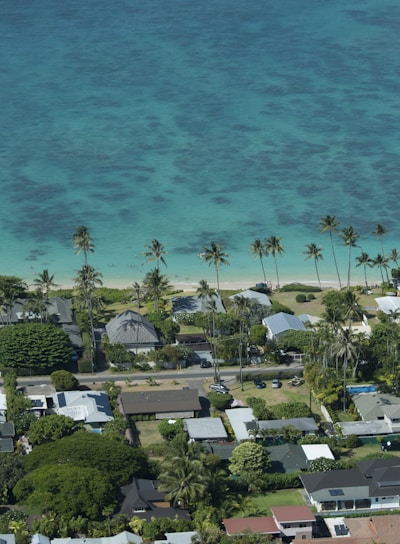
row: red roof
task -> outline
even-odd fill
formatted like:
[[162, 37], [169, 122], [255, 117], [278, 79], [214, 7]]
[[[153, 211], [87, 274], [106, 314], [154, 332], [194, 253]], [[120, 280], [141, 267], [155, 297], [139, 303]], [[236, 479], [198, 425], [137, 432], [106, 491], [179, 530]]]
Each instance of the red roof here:
[[311, 522], [315, 521], [315, 517], [309, 506], [305, 505], [299, 505], [295, 506], [276, 506], [271, 508], [271, 511], [275, 519], [278, 523], [299, 522]]
[[248, 532], [263, 534], [280, 534], [280, 531], [273, 518], [264, 516], [264, 517], [233, 518], [223, 520], [226, 531], [228, 535], [241, 534]]

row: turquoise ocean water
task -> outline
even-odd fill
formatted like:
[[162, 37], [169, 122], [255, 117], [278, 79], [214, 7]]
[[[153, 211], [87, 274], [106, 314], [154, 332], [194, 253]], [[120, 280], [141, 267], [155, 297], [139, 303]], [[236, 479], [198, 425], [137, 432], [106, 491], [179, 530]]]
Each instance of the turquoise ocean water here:
[[[1, 274], [16, 274], [31, 282], [36, 273], [47, 267], [59, 282], [70, 283], [82, 261], [73, 252], [71, 237], [77, 225], [88, 225], [97, 249], [91, 262], [103, 273], [105, 283], [140, 281], [151, 266], [143, 258], [144, 245], [156, 237], [167, 247], [168, 276], [175, 282], [214, 281], [213, 270], [199, 260], [198, 253], [213, 240], [220, 241], [230, 255], [231, 266], [221, 269], [221, 281], [262, 280], [258, 262], [248, 254], [248, 246], [256, 237], [281, 236], [286, 253], [278, 260], [282, 280], [315, 279], [313, 261], [305, 261], [305, 244], [315, 242], [324, 248], [324, 260], [319, 266], [323, 281], [336, 280], [328, 236], [320, 234], [318, 224], [323, 215], [336, 215], [342, 226], [352, 225], [361, 235], [354, 257], [363, 250], [375, 257], [381, 246], [371, 233], [379, 222], [390, 230], [384, 238], [385, 251], [400, 247], [400, 228], [398, 219], [400, 104], [400, 4], [392, 0], [287, 0], [273, 1], [215, 0], [140, 0], [69, 0], [65, 2], [42, 0], [15, 2], [0, 0], [0, 91], [1, 114], [0, 161]], [[337, 252], [344, 278], [347, 254], [338, 239]], [[272, 258], [265, 260], [272, 281], [275, 276]], [[352, 277], [362, 279], [362, 269], [353, 267]], [[368, 274], [379, 279], [378, 269]]]

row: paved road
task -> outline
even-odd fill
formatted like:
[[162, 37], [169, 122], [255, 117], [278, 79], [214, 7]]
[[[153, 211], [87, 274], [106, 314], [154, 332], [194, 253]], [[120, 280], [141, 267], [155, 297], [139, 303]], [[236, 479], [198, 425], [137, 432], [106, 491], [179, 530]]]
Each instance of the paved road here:
[[[212, 368], [206, 369], [201, 369], [197, 366], [193, 366], [182, 370], [174, 370], [137, 373], [128, 372], [120, 373], [105, 371], [89, 374], [75, 374], [80, 384], [93, 384], [94, 382], [101, 383], [108, 381], [123, 381], [127, 379], [131, 379], [136, 382], [147, 380], [151, 376], [160, 379], [183, 379], [193, 382], [202, 382], [206, 379], [212, 381], [214, 377], [214, 371]], [[271, 375], [280, 372], [284, 374], [303, 370], [303, 365], [296, 362], [288, 365], [285, 364], [272, 367], [261, 365], [246, 367], [242, 370], [244, 374], [258, 374]], [[22, 385], [50, 383], [50, 376], [33, 376], [31, 377], [22, 377], [18, 378], [18, 385]], [[239, 373], [239, 369], [236, 365], [235, 367], [223, 368], [220, 369], [221, 379], [232, 383], [231, 379], [235, 381]]]

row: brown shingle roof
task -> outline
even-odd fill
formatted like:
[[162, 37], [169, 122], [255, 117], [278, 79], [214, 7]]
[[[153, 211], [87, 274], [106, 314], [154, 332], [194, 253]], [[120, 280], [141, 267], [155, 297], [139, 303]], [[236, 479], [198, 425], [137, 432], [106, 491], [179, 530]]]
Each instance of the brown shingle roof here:
[[128, 415], [143, 414], [147, 414], [177, 412], [200, 411], [201, 407], [197, 389], [183, 389], [181, 390], [147, 391], [137, 392], [130, 392], [122, 393], [119, 397], [119, 404], [124, 414]]
[[280, 531], [272, 517], [262, 516], [264, 517], [233, 518], [224, 519], [223, 522], [228, 535], [241, 534], [248, 532], [263, 534], [280, 534]]
[[294, 522], [315, 522], [315, 517], [309, 506], [305, 505], [296, 505], [294, 506], [280, 506], [272, 507], [271, 511], [274, 517], [279, 523]]

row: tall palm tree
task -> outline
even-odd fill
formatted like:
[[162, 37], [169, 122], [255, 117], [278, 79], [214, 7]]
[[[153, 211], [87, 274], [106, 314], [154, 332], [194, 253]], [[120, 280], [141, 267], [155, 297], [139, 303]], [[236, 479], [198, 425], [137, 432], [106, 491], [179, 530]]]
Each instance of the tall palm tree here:
[[168, 491], [166, 498], [171, 501], [172, 505], [192, 508], [203, 497], [206, 491], [207, 487], [203, 464], [200, 460], [181, 456], [172, 458], [169, 462], [164, 462], [159, 479], [161, 484], [161, 488]]
[[315, 267], [319, 286], [321, 289], [321, 283], [318, 268], [318, 262], [319, 260], [323, 260], [322, 249], [323, 248], [318, 247], [316, 243], [309, 243], [311, 244], [306, 244], [307, 251], [303, 252], [306, 254], [306, 260], [310, 259], [314, 259]]
[[238, 317], [239, 321], [239, 353], [240, 379], [241, 389], [243, 392], [243, 344], [245, 335], [245, 331], [248, 329], [247, 324], [247, 319], [249, 315], [250, 310], [249, 303], [249, 299], [239, 295], [234, 297], [232, 306], [232, 310], [234, 314]]
[[343, 313], [344, 317], [349, 319], [348, 328], [351, 331], [353, 321], [361, 319], [363, 312], [361, 307], [359, 303], [359, 299], [353, 291], [348, 290], [345, 294], [343, 301]]
[[[388, 229], [384, 226], [378, 223], [375, 228], [375, 229], [372, 233], [381, 243], [382, 254], [383, 258], [386, 258], [383, 243], [383, 237], [388, 231]], [[389, 278], [387, 268], [385, 269], [387, 281], [388, 285], [389, 283]]]
[[264, 245], [260, 239], [256, 239], [250, 244], [249, 248], [249, 252], [260, 260], [260, 262], [262, 269], [264, 281], [265, 285], [267, 283], [265, 271], [263, 262], [263, 258], [264, 256], [268, 256], [268, 252], [266, 250]]
[[74, 247], [76, 250], [75, 254], [77, 255], [83, 252], [84, 254], [84, 265], [87, 265], [88, 261], [88, 253], [94, 253], [95, 249], [94, 243], [89, 232], [87, 226], [82, 225], [77, 227], [75, 232], [73, 236]]
[[46, 304], [46, 300], [44, 294], [41, 289], [37, 289], [28, 299], [23, 305], [24, 317], [28, 322], [34, 321], [41, 323], [48, 320], [48, 313]]
[[365, 282], [366, 289], [368, 289], [367, 272], [367, 266], [371, 267], [372, 265], [372, 260], [366, 252], [362, 252], [361, 255], [357, 256], [356, 259], [356, 263], [357, 261], [356, 267], [363, 266], [364, 270], [364, 274]]
[[144, 253], [147, 262], [151, 262], [155, 260], [157, 261], [157, 270], [162, 262], [166, 268], [167, 266], [166, 262], [163, 256], [167, 254], [163, 245], [156, 239], [152, 239], [151, 244], [147, 244], [144, 246], [148, 249]]
[[228, 259], [229, 255], [223, 251], [223, 246], [218, 242], [212, 241], [210, 247], [204, 247], [203, 251], [200, 255], [204, 261], [209, 263], [209, 266], [213, 265], [215, 269], [217, 278], [217, 291], [219, 295], [220, 293], [219, 270], [222, 265], [228, 265], [230, 264]]
[[397, 268], [399, 268], [399, 263], [400, 255], [395, 247], [394, 247], [388, 255], [388, 258], [394, 262], [395, 262]]
[[350, 277], [351, 255], [351, 249], [357, 246], [356, 242], [357, 242], [359, 238], [359, 234], [358, 234], [351, 225], [347, 228], [343, 228], [340, 235], [343, 241], [343, 245], [348, 246], [348, 262], [347, 285], [347, 289], [351, 288], [350, 287]]
[[280, 255], [284, 254], [284, 249], [281, 243], [281, 237], [279, 237], [272, 235], [265, 241], [265, 248], [267, 253], [271, 253], [274, 259], [276, 271], [277, 279], [277, 284], [278, 290], [280, 287], [278, 268], [277, 261], [276, 257], [278, 253]]
[[93, 309], [99, 302], [96, 295], [96, 287], [102, 285], [102, 274], [94, 269], [91, 265], [84, 264], [77, 274], [74, 280], [79, 296], [83, 299], [84, 306], [88, 314], [91, 339], [91, 357], [92, 371], [94, 370], [96, 349], [96, 342], [94, 328]]
[[336, 355], [342, 360], [343, 370], [343, 412], [346, 413], [346, 396], [347, 378], [347, 374], [348, 366], [349, 362], [357, 357], [357, 339], [355, 335], [350, 330], [342, 329], [340, 333], [337, 337], [334, 347]]
[[338, 268], [335, 251], [333, 241], [333, 234], [338, 232], [338, 228], [340, 224], [336, 219], [336, 217], [328, 215], [321, 219], [320, 228], [323, 233], [329, 232], [332, 251], [333, 256], [336, 270], [339, 284], [339, 289], [341, 289], [341, 281]]
[[159, 269], [160, 268], [156, 267], [145, 275], [143, 282], [143, 286], [145, 287], [146, 291], [146, 297], [153, 299], [154, 303], [154, 312], [159, 312], [159, 303], [160, 299], [172, 286], [170, 285], [168, 277], [160, 273]]
[[382, 295], [384, 292], [384, 284], [385, 282], [383, 273], [383, 269], [387, 269], [388, 265], [388, 259], [379, 253], [373, 260], [372, 258], [372, 266], [378, 266], [381, 274], [382, 284]]
[[[207, 281], [203, 279], [199, 281], [199, 286], [196, 291], [198, 298], [202, 300], [205, 304], [207, 316], [208, 326], [208, 333], [210, 337], [211, 353], [213, 361], [214, 372], [214, 376], [215, 382], [218, 382], [219, 373], [219, 369], [217, 361], [216, 353], [215, 336], [215, 298], [218, 296], [215, 290], [210, 287]], [[210, 323], [210, 313], [212, 317], [212, 323]]]
[[54, 274], [50, 275], [48, 269], [44, 269], [34, 280], [34, 284], [40, 289], [42, 290], [45, 296], [46, 300], [48, 300], [51, 287], [59, 287], [54, 281]]

